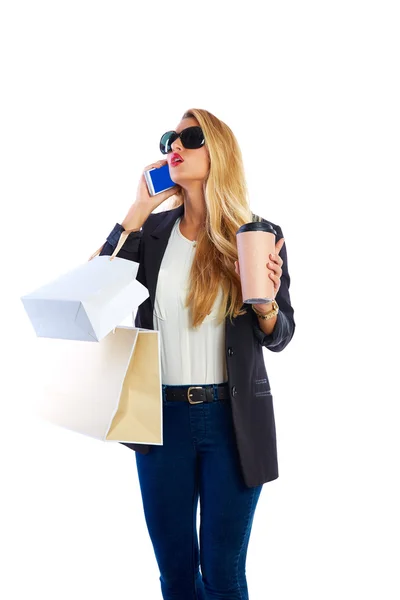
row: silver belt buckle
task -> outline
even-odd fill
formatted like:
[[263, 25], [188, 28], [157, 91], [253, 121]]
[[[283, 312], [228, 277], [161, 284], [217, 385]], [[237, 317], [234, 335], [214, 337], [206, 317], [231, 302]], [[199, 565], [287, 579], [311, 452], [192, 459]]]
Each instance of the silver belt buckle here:
[[189, 397], [193, 394], [190, 394], [190, 390], [195, 389], [202, 389], [202, 386], [190, 386], [187, 391], [187, 397], [190, 404], [196, 404], [205, 402], [203, 400], [197, 401], [192, 401]]

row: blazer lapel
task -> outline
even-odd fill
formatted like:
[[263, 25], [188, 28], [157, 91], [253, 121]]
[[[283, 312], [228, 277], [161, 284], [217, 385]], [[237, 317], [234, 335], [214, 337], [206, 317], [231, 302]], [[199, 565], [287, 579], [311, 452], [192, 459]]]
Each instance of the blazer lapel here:
[[155, 296], [160, 266], [174, 225], [176, 221], [184, 212], [184, 204], [181, 205], [171, 210], [161, 213], [160, 221], [153, 231], [149, 235], [146, 241], [147, 246], [144, 259], [147, 285], [152, 308], [154, 309]]

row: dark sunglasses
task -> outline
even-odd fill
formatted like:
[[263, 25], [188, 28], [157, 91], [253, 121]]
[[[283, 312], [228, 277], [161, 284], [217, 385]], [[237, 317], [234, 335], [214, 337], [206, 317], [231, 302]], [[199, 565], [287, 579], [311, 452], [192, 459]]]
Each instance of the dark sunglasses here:
[[176, 139], [180, 138], [184, 147], [188, 149], [197, 149], [204, 145], [205, 141], [201, 127], [197, 126], [191, 126], [178, 133], [174, 131], [169, 131], [163, 134], [160, 140], [160, 149], [162, 154], [167, 154], [172, 151], [171, 145]]

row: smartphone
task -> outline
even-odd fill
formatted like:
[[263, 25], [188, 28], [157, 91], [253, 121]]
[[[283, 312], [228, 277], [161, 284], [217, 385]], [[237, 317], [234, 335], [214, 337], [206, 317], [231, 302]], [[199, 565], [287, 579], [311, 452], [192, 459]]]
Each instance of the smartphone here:
[[159, 193], [167, 190], [175, 186], [177, 184], [170, 179], [169, 171], [169, 167], [167, 163], [161, 167], [157, 168], [155, 167], [151, 169], [143, 172], [144, 174], [150, 196], [153, 196]]

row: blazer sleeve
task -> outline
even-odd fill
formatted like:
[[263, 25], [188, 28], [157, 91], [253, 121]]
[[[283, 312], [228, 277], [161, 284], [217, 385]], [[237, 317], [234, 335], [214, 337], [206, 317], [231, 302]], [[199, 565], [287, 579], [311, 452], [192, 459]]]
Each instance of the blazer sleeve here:
[[[278, 304], [279, 308], [275, 325], [271, 334], [265, 334], [259, 324], [259, 320], [255, 312], [251, 309], [253, 327], [254, 333], [261, 345], [274, 352], [280, 352], [288, 345], [292, 338], [295, 330], [294, 311], [292, 307], [289, 290], [290, 286], [290, 277], [288, 269], [287, 250], [286, 240], [279, 254], [283, 261], [282, 267], [281, 284], [275, 299]], [[276, 243], [284, 236], [282, 230], [279, 226], [275, 225], [277, 236]]]
[[[142, 229], [140, 230], [131, 232], [127, 237], [122, 247], [116, 256], [122, 258], [140, 263], [141, 259], [141, 250], [142, 246], [141, 242], [142, 236]], [[102, 248], [99, 255], [107, 255], [111, 256], [117, 245], [121, 234], [125, 230], [123, 226], [118, 223], [117, 222], [113, 229], [108, 236], [105, 243]]]

